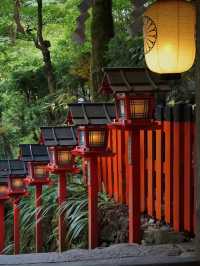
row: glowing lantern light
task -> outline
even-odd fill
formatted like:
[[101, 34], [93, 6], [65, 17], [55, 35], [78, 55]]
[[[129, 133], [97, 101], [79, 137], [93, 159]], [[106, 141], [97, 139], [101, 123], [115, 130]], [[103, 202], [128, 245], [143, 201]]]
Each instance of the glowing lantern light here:
[[5, 185], [1, 185], [0, 188], [0, 195], [5, 194], [8, 192], [8, 187]]
[[148, 67], [151, 71], [162, 74], [166, 74], [181, 73], [186, 71], [191, 68], [194, 62], [196, 49], [195, 40], [195, 31], [196, 15], [194, 6], [190, 3], [183, 0], [159, 0], [146, 9], [144, 15], [144, 24], [143, 28], [144, 38], [144, 45], [145, 59]]
[[59, 152], [58, 150], [58, 161], [60, 164], [61, 165], [70, 164], [72, 160], [72, 158], [71, 151], [64, 150], [60, 150]]

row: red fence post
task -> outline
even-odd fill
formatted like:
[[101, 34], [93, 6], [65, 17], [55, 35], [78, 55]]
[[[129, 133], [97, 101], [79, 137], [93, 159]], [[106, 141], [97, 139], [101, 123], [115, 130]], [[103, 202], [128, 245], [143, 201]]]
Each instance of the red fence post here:
[[[64, 212], [60, 210], [62, 212], [59, 214], [58, 221], [58, 238], [59, 252], [61, 252], [65, 250], [66, 248], [66, 229], [65, 214]], [[61, 208], [63, 203], [66, 201], [67, 195], [67, 182], [66, 175], [65, 171], [60, 171], [59, 175], [58, 190], [58, 202], [59, 208]]]
[[190, 105], [186, 105], [185, 108], [184, 112], [185, 116], [184, 129], [184, 230], [190, 232], [190, 233], [194, 233], [194, 216], [193, 218], [194, 210], [194, 173], [192, 165], [193, 157], [192, 159], [193, 151], [194, 138], [193, 133], [194, 127], [192, 106]]
[[113, 192], [115, 201], [118, 202], [119, 200], [119, 193], [118, 188], [119, 190], [118, 175], [118, 149], [117, 134], [117, 130], [116, 128], [112, 128], [113, 138], [113, 154], [114, 152], [113, 163], [114, 179], [114, 190]]
[[161, 128], [157, 129], [156, 130], [156, 139], [155, 137], [156, 145], [156, 149], [155, 164], [156, 184], [156, 201], [155, 205], [156, 217], [158, 220], [161, 220], [163, 216], [163, 207], [162, 209], [163, 203], [163, 181], [164, 183], [163, 176], [163, 154], [164, 150], [163, 143], [163, 125], [162, 127], [163, 121], [163, 107], [161, 106], [157, 106], [156, 111], [156, 118], [157, 124], [161, 126]]
[[[113, 159], [111, 156], [107, 158], [108, 167], [107, 172], [108, 170], [108, 193], [111, 198], [113, 195]], [[109, 128], [108, 146], [109, 149], [112, 150], [112, 128]]]
[[104, 188], [106, 193], [108, 193], [108, 184], [107, 180], [108, 182], [107, 177], [107, 158], [103, 157], [101, 159], [102, 164], [102, 168], [103, 182], [103, 188]]
[[5, 216], [5, 206], [4, 204], [6, 203], [2, 202], [0, 204], [0, 254], [2, 254], [4, 249], [5, 241], [5, 220], [4, 222]]
[[129, 171], [129, 207], [129, 239], [129, 243], [139, 243], [141, 239], [140, 238], [140, 184], [140, 134], [140, 130], [136, 128], [133, 129], [133, 130], [129, 132], [129, 138], [128, 145], [129, 153], [128, 151]]
[[118, 156], [118, 176], [119, 194], [119, 202], [124, 204], [126, 196], [125, 193], [125, 167], [124, 163], [125, 157], [125, 140], [124, 129], [119, 128], [118, 130], [117, 128], [117, 132]]
[[97, 248], [98, 244], [98, 219], [97, 215], [98, 201], [98, 178], [96, 168], [97, 163], [97, 159], [94, 155], [94, 157], [88, 159], [88, 245], [89, 249]]
[[20, 217], [19, 200], [17, 199], [15, 199], [13, 203], [14, 217], [14, 253], [15, 255], [19, 254], [20, 250]]
[[41, 215], [42, 197], [42, 185], [38, 184], [37, 184], [35, 188], [35, 194], [36, 212], [35, 216], [36, 222], [35, 232], [36, 242], [36, 252], [38, 253], [42, 251], [42, 247], [43, 243], [42, 238], [42, 232]]
[[146, 154], [145, 152], [147, 147], [146, 146], [147, 142], [146, 141], [147, 134], [146, 136], [146, 130], [141, 130], [140, 133], [140, 202], [141, 212], [144, 213], [147, 209], [147, 186], [146, 169]]
[[154, 216], [155, 212], [155, 199], [154, 190], [155, 186], [154, 177], [154, 160], [153, 155], [154, 151], [153, 142], [153, 133], [152, 129], [148, 129], [147, 132], [147, 160], [148, 178], [148, 192], [147, 207], [148, 213], [150, 216]]
[[184, 130], [183, 123], [184, 105], [182, 104], [176, 104], [173, 109], [174, 119], [174, 127], [173, 134], [174, 132], [173, 154], [173, 162], [174, 160], [173, 167], [173, 226], [176, 231], [179, 231], [183, 229], [183, 223], [184, 215], [183, 217], [184, 207], [183, 203], [184, 201], [183, 189], [184, 165]]
[[165, 139], [164, 145], [165, 149], [164, 157], [164, 164], [165, 184], [165, 195], [164, 199], [165, 207], [165, 221], [170, 224], [172, 223], [172, 214], [173, 186], [173, 152], [172, 154], [173, 148], [173, 122], [172, 108], [168, 106], [167, 106], [164, 111], [164, 115], [163, 128]]
[[125, 165], [126, 177], [125, 181], [126, 183], [126, 203], [128, 206], [129, 202], [129, 154], [130, 150], [129, 145], [129, 138], [130, 140], [129, 133], [130, 135], [129, 130], [125, 130], [125, 135], [124, 133], [125, 137]]

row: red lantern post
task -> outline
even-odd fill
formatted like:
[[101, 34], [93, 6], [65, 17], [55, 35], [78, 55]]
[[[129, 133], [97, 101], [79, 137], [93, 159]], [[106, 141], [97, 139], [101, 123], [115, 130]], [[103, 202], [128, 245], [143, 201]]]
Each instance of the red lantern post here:
[[67, 195], [67, 174], [70, 173], [74, 174], [79, 173], [79, 169], [76, 167], [74, 157], [71, 153], [71, 151], [77, 143], [75, 131], [74, 127], [42, 127], [41, 130], [41, 142], [48, 146], [48, 150], [50, 159], [50, 162], [48, 166], [49, 171], [59, 176], [58, 183], [58, 204], [61, 211], [58, 218], [58, 236], [59, 250], [60, 252], [65, 250], [67, 246], [66, 240], [66, 236], [67, 226], [65, 219], [65, 214], [62, 210], [62, 206], [65, 201], [66, 203]]
[[30, 185], [35, 186], [35, 201], [36, 211], [35, 218], [36, 222], [35, 229], [35, 238], [36, 252], [42, 252], [42, 247], [43, 243], [42, 234], [41, 213], [42, 201], [42, 188], [44, 185], [48, 185], [50, 181], [49, 174], [47, 167], [49, 160], [47, 149], [44, 145], [36, 144], [22, 144], [24, 145], [20, 145], [20, 153], [21, 159], [27, 163], [28, 174], [26, 178], [26, 182]]
[[3, 169], [5, 175], [9, 178], [8, 183], [8, 194], [11, 199], [13, 204], [14, 220], [14, 254], [19, 254], [20, 250], [20, 227], [19, 223], [20, 211], [19, 204], [20, 200], [23, 196], [27, 195], [27, 188], [25, 182], [26, 173], [26, 169], [25, 165], [22, 161], [18, 160], [1, 160], [0, 163], [0, 169]]
[[108, 133], [106, 126], [93, 126], [82, 126], [78, 128], [78, 144], [79, 146], [75, 148], [72, 152], [75, 156], [81, 156], [85, 160], [87, 160], [87, 165], [88, 187], [88, 241], [89, 249], [97, 248], [98, 244], [98, 216], [97, 212], [98, 208], [98, 187], [97, 164], [97, 157], [102, 156], [110, 156], [112, 155], [111, 151], [107, 149]]
[[156, 93], [155, 86], [158, 91], [157, 84], [159, 84], [159, 89], [160, 97], [164, 91], [165, 92], [169, 90], [164, 81], [160, 80], [159, 76], [148, 72], [144, 69], [118, 68], [106, 68], [101, 90], [109, 92], [111, 89], [115, 97], [115, 101], [117, 109], [116, 115], [117, 117], [116, 121], [108, 125], [111, 127], [118, 128], [125, 131], [125, 136], [128, 136], [123, 145], [127, 145], [126, 149], [128, 153], [126, 157], [128, 162], [126, 162], [128, 169], [127, 173], [128, 193], [129, 223], [129, 243], [139, 243], [141, 239], [140, 236], [140, 188], [140, 135], [140, 131], [149, 129], [153, 130], [159, 126], [153, 121], [153, 115], [155, 104], [155, 91]]
[[5, 202], [9, 199], [8, 190], [8, 178], [3, 176], [2, 178], [2, 170], [4, 169], [0, 169], [0, 254], [2, 254], [5, 246]]

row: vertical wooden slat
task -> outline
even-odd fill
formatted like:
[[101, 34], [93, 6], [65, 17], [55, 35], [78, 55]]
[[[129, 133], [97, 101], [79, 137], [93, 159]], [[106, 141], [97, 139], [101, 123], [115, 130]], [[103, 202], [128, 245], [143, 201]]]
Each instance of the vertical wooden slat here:
[[193, 233], [194, 231], [193, 225], [194, 201], [194, 190], [193, 183], [194, 179], [193, 177], [192, 160], [193, 138], [193, 131], [192, 110], [192, 106], [188, 105], [187, 105], [185, 109], [185, 113], [184, 134], [184, 230]]
[[128, 154], [128, 147], [129, 131], [127, 130], [126, 129], [124, 133], [125, 147], [125, 171], [126, 179], [125, 183], [126, 181], [125, 187], [126, 185], [126, 203], [128, 206], [129, 197], [128, 199], [129, 187], [129, 179], [128, 177], [129, 173], [129, 169]]
[[[156, 132], [156, 159], [155, 163], [156, 181], [156, 202], [155, 206], [156, 212], [156, 218], [160, 220], [162, 219], [162, 198], [163, 194], [162, 187], [163, 189], [162, 182], [162, 143], [162, 129], [157, 129]], [[160, 123], [159, 122], [160, 126], [162, 125], [161, 121]]]
[[172, 223], [172, 210], [173, 190], [173, 178], [172, 180], [173, 172], [173, 152], [172, 154], [173, 148], [173, 127], [172, 118], [173, 120], [172, 112], [172, 108], [171, 108], [167, 106], [165, 109], [165, 114], [164, 112], [165, 119], [163, 123], [164, 139], [165, 143], [164, 144], [165, 148], [164, 159], [164, 165], [165, 185], [165, 194], [164, 198], [165, 212], [165, 221], [170, 224]]
[[183, 105], [178, 105], [178, 104], [174, 106], [174, 130], [173, 128], [174, 136], [174, 147], [173, 154], [174, 159], [173, 168], [173, 228], [177, 231], [179, 231], [183, 229], [183, 210], [184, 206], [183, 205], [183, 192], [184, 194], [183, 186], [184, 180], [183, 182], [184, 173], [183, 169], [184, 169], [183, 155], [184, 149], [184, 141], [183, 143], [184, 129], [182, 120], [183, 110]]
[[147, 160], [148, 178], [148, 194], [147, 207], [148, 213], [150, 216], [154, 216], [155, 207], [154, 204], [154, 168], [153, 151], [153, 132], [150, 128], [148, 131], [147, 129]]
[[107, 179], [107, 158], [103, 157], [101, 158], [102, 166], [102, 172], [103, 190], [106, 192], [108, 192]]
[[114, 190], [113, 192], [115, 201], [118, 202], [119, 198], [119, 194], [118, 189], [119, 188], [118, 181], [118, 150], [117, 133], [117, 129], [115, 128], [112, 129], [113, 135], [113, 150], [114, 154], [113, 159], [113, 165], [114, 181]]
[[165, 148], [163, 144], [163, 114], [163, 109], [164, 109], [162, 105], [158, 105], [156, 108], [155, 115], [156, 122], [158, 127], [155, 132], [155, 137], [156, 145], [155, 149], [156, 149], [155, 157], [155, 161], [156, 189], [156, 197], [155, 202], [156, 218], [160, 221], [163, 217], [163, 193], [164, 185], [163, 187], [164, 182], [163, 177], [163, 156], [164, 148]]
[[98, 157], [97, 160], [97, 165], [98, 179], [98, 190], [101, 191], [102, 191], [102, 181], [103, 183], [102, 174], [102, 162], [101, 157]]
[[146, 211], [147, 206], [146, 202], [147, 198], [147, 192], [146, 190], [147, 186], [146, 181], [147, 183], [146, 176], [146, 153], [145, 155], [146, 146], [145, 148], [146, 140], [145, 142], [146, 134], [145, 130], [140, 130], [140, 205], [141, 211], [142, 213]]
[[[108, 182], [108, 193], [111, 198], [113, 195], [113, 169], [112, 160], [112, 156], [107, 158], [107, 166]], [[109, 129], [108, 143], [108, 147], [112, 152], [112, 130], [110, 127]]]
[[120, 203], [124, 203], [125, 201], [125, 172], [124, 163], [125, 157], [124, 155], [125, 151], [125, 147], [124, 130], [122, 129], [118, 129], [117, 132], [117, 136], [118, 144], [117, 149], [118, 147], [118, 175], [119, 197], [119, 201]]

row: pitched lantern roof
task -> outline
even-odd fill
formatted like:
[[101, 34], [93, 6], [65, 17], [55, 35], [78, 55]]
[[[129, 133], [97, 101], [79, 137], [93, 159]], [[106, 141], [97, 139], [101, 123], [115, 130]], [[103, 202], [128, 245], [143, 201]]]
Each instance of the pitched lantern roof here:
[[44, 145], [49, 146], [68, 146], [72, 147], [77, 145], [76, 129], [77, 128], [69, 126], [71, 127], [64, 126], [66, 127], [41, 127], [41, 140]]
[[25, 178], [27, 174], [26, 167], [24, 162], [20, 160], [0, 160], [0, 183], [4, 183], [8, 182], [8, 178], [11, 177], [23, 177]]
[[37, 144], [21, 144], [19, 145], [20, 149], [20, 158], [25, 162], [49, 162], [49, 157], [48, 153], [47, 148], [45, 145]]
[[115, 105], [111, 103], [77, 103], [75, 104], [69, 104], [69, 109], [66, 123], [71, 124], [78, 126], [83, 125], [103, 125], [111, 122], [115, 117]]
[[169, 91], [170, 89], [165, 80], [161, 79], [161, 75], [154, 73], [149, 71], [144, 68], [104, 68], [104, 75], [102, 83], [100, 89], [100, 91], [106, 93], [106, 94], [119, 92], [132, 91], [138, 92], [143, 91], [156, 91], [158, 90], [154, 87], [156, 86], [161, 91]]

